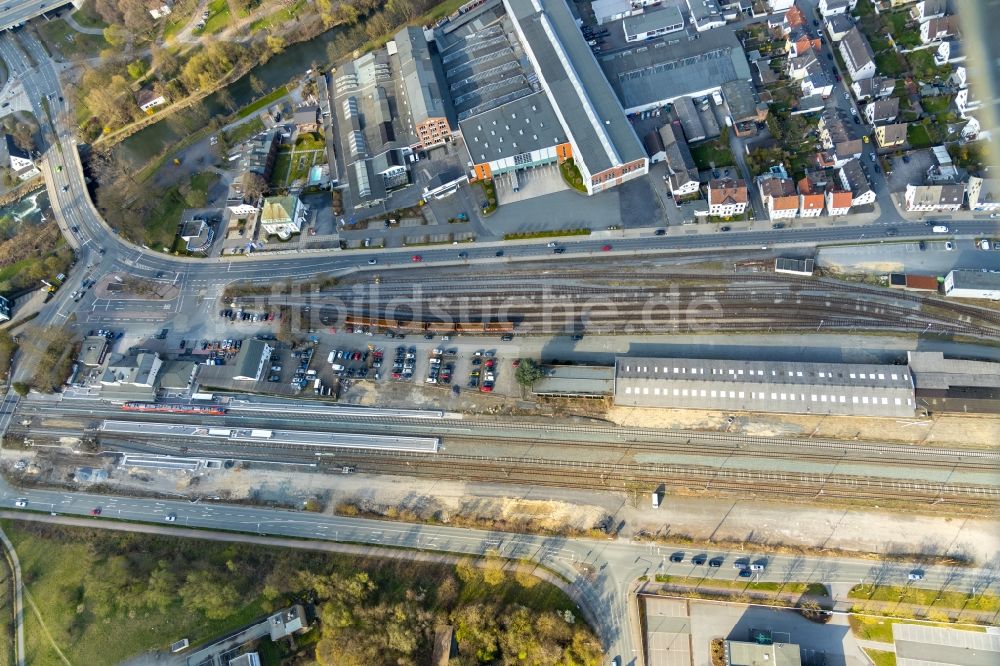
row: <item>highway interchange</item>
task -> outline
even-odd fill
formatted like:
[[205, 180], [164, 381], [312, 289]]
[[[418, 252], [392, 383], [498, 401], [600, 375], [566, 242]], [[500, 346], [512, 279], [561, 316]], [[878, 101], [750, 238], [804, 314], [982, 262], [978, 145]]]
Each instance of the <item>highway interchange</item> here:
[[[628, 610], [628, 594], [636, 577], [657, 572], [691, 575], [693, 566], [668, 562], [670, 547], [628, 542], [550, 538], [334, 517], [265, 508], [111, 497], [37, 489], [19, 490], [1, 481], [0, 506], [12, 511], [16, 500], [25, 499], [28, 509], [67, 515], [86, 515], [101, 506], [103, 519], [160, 523], [173, 514], [178, 525], [206, 529], [268, 534], [478, 555], [490, 550], [544, 564], [573, 583], [576, 600], [593, 623], [612, 656], [621, 656], [626, 664], [640, 663], [638, 628]], [[66, 110], [57, 72], [41, 44], [27, 33], [0, 33], [0, 54], [13, 74], [19, 74], [35, 114], [53, 141], [41, 164], [57, 220], [77, 253], [77, 268], [35, 321], [41, 325], [60, 324], [74, 314], [81, 323], [91, 321], [86, 313], [104, 307], [101, 321], [129, 322], [128, 310], [88, 298], [76, 303], [69, 296], [87, 279], [119, 271], [150, 279], [167, 279], [179, 285], [182, 295], [166, 309], [157, 304], [164, 322], [190, 307], [196, 317], [215, 311], [220, 287], [237, 280], [266, 282], [367, 269], [367, 258], [376, 258], [378, 270], [414, 266], [413, 251], [338, 252], [202, 261], [172, 257], [127, 243], [108, 228], [90, 201], [72, 129], [62, 120]], [[671, 229], [667, 235], [559, 241], [566, 253], [556, 257], [544, 241], [512, 243], [501, 245], [468, 245], [418, 250], [423, 265], [472, 261], [502, 265], [516, 259], [556, 261], [596, 255], [604, 244], [613, 244], [612, 256], [699, 250], [813, 247], [816, 243], [848, 243], [926, 238], [930, 229], [922, 223], [895, 224], [892, 237], [884, 224], [700, 234]], [[903, 584], [913, 564], [890, 565], [852, 558], [772, 557], [762, 579], [852, 583], [877, 577], [884, 582]], [[921, 586], [967, 588], [992, 583], [992, 570], [928, 566]], [[961, 238], [998, 233], [997, 224], [983, 220], [953, 222]], [[727, 565], [712, 572], [719, 577], [732, 577], [736, 553], [707, 551], [727, 557]], [[0, 425], [8, 425], [16, 399], [8, 395], [0, 411]]]

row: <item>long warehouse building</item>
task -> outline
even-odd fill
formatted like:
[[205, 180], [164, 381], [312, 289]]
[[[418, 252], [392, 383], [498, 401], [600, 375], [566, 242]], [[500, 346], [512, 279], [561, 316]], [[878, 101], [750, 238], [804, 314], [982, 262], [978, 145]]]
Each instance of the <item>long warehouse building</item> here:
[[907, 366], [866, 364], [785, 362], [676, 358], [620, 357], [615, 360], [614, 403], [622, 406], [749, 411], [781, 413], [847, 415], [885, 417], [913, 417], [916, 409], [913, 379]]

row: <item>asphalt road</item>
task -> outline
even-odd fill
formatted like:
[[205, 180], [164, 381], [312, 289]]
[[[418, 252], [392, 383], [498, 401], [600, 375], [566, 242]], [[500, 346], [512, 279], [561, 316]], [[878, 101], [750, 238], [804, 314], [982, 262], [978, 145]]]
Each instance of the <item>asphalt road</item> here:
[[[690, 547], [636, 543], [627, 541], [548, 537], [339, 517], [288, 510], [140, 498], [122, 498], [52, 490], [18, 490], [0, 480], [0, 509], [13, 510], [16, 499], [27, 500], [27, 509], [71, 516], [90, 515], [94, 509], [100, 509], [98, 520], [116, 520], [166, 524], [173, 515], [172, 525], [212, 530], [302, 538], [482, 556], [491, 549], [504, 556], [538, 562], [572, 582], [577, 599], [614, 656], [621, 655], [625, 664], [636, 663], [636, 648], [627, 610], [627, 592], [632, 582], [640, 576], [661, 573], [683, 576], [702, 575], [709, 579], [732, 580], [738, 578], [732, 564], [739, 559], [766, 561], [766, 570], [759, 575], [759, 581], [793, 581], [852, 584], [859, 582], [906, 585], [908, 572], [920, 566], [916, 563], [893, 563], [868, 560], [796, 556], [770, 556], [766, 552], [717, 550], [702, 551], [710, 558], [724, 557], [724, 564], [718, 568], [692, 565], [689, 557], [696, 553]], [[923, 580], [915, 584], [931, 589], [983, 589], [997, 578], [996, 570], [926, 565]], [[685, 551], [685, 562], [674, 563], [669, 560], [671, 553]]]
[[7, 0], [0, 11], [0, 30], [4, 30], [21, 25], [29, 20], [47, 12], [70, 4], [70, 0]]
[[[269, 281], [308, 278], [318, 273], [346, 272], [366, 267], [368, 258], [376, 258], [379, 268], [482, 260], [501, 266], [512, 259], [532, 258], [553, 261], [599, 255], [607, 244], [618, 257], [651, 252], [808, 246], [823, 243], [887, 240], [886, 225], [693, 234], [682, 228], [663, 236], [559, 241], [565, 252], [557, 256], [543, 241], [503, 245], [503, 257], [497, 256], [500, 247], [471, 245], [410, 251], [337, 252], [276, 257], [205, 261], [172, 257], [134, 246], [117, 237], [102, 220], [88, 196], [72, 130], [62, 119], [61, 88], [55, 68], [40, 43], [29, 34], [0, 34], [0, 56], [21, 79], [35, 114], [53, 141], [42, 165], [56, 217], [77, 253], [78, 267], [37, 319], [42, 326], [61, 322], [78, 310], [97, 307], [92, 298], [75, 303], [70, 297], [87, 276], [119, 271], [155, 280], [163, 272], [181, 288], [181, 296], [169, 313], [192, 307], [196, 314], [213, 311], [219, 286], [237, 280]], [[625, 591], [637, 576], [658, 571], [690, 574], [693, 566], [667, 563], [667, 548], [620, 542], [569, 540], [338, 518], [267, 509], [138, 500], [39, 490], [26, 493], [30, 508], [80, 515], [100, 505], [104, 518], [160, 522], [173, 513], [179, 524], [210, 529], [243, 531], [478, 554], [493, 547], [510, 557], [525, 557], [545, 564], [574, 581], [580, 599], [612, 654], [622, 656], [625, 663], [635, 663], [638, 637], [628, 623]], [[774, 557], [762, 579], [849, 582], [884, 575], [887, 582], [905, 583], [907, 565], [876, 566], [864, 561]], [[983, 572], [930, 567], [922, 584], [930, 586], [975, 584]], [[996, 234], [1000, 226], [988, 221], [953, 222], [959, 235]], [[928, 226], [909, 222], [898, 226], [898, 239], [930, 237]], [[0, 488], [0, 506], [12, 507], [18, 493], [6, 485]], [[128, 320], [128, 308], [116, 306], [108, 318]], [[732, 568], [709, 570], [711, 576], [734, 576]], [[594, 568], [592, 576], [580, 573], [584, 564]], [[196, 299], [198, 292], [212, 294], [212, 298]], [[24, 53], [30, 53], [37, 66], [33, 66]]]

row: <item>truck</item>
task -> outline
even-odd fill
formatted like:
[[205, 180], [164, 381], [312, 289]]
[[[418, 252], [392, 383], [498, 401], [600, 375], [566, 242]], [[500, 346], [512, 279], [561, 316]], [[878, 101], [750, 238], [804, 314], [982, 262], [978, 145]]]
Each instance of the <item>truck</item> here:
[[314, 392], [316, 395], [320, 395], [322, 390], [322, 383], [320, 379], [316, 377], [313, 384], [314, 388]]
[[231, 429], [217, 428], [208, 428], [208, 436], [219, 437], [229, 437], [231, 434]]
[[273, 432], [271, 430], [253, 429], [250, 432], [250, 437], [252, 438], [269, 439], [273, 436]]

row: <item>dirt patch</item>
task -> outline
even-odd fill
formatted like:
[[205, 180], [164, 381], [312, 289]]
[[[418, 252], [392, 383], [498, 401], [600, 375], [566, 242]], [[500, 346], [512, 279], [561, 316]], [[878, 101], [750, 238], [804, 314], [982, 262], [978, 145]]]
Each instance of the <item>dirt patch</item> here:
[[108, 274], [100, 278], [94, 288], [94, 292], [97, 298], [127, 300], [158, 300], [165, 301], [175, 299], [179, 293], [179, 288], [173, 283], [155, 280], [141, 279], [125, 275]]
[[970, 415], [954, 414], [937, 414], [925, 419], [900, 419], [817, 415], [737, 414], [716, 411], [613, 407], [605, 414], [608, 420], [624, 426], [676, 429], [706, 430], [766, 437], [802, 436], [851, 440], [894, 441], [928, 445], [944, 445], [956, 447], [997, 447], [1000, 442], [1000, 416], [985, 414]]

